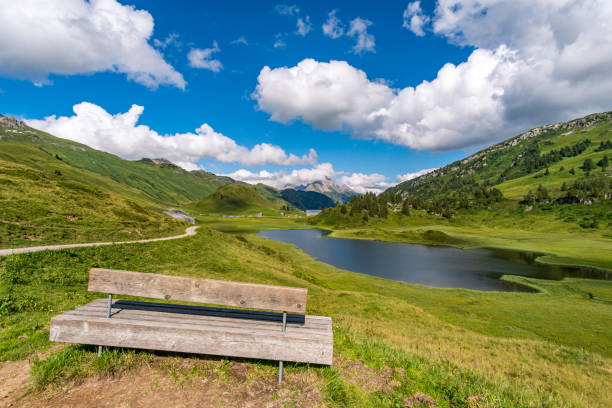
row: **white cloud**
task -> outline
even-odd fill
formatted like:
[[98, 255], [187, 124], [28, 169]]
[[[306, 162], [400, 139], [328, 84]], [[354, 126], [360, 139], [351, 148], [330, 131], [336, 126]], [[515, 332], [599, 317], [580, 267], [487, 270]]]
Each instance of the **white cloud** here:
[[178, 41], [179, 35], [175, 33], [170, 33], [164, 40], [154, 39], [153, 42], [156, 47], [164, 49], [171, 45], [180, 46], [181, 43]]
[[146, 11], [123, 5], [114, 0], [57, 0], [53, 1], [22, 0], [2, 2], [2, 11], [0, 15], [0, 75], [32, 81], [36, 84], [49, 84], [48, 74], [64, 75], [87, 74], [106, 71], [126, 74], [129, 79], [151, 88], [161, 85], [172, 85], [184, 90], [186, 83], [183, 76], [165, 61], [161, 53], [149, 44], [154, 25], [153, 17]]
[[310, 59], [304, 60], [294, 67], [262, 68], [254, 95], [260, 109], [269, 113], [272, 120], [284, 123], [299, 120], [325, 130], [340, 130], [361, 138], [371, 138], [419, 149], [445, 150], [485, 144], [509, 137], [531, 127], [581, 116], [589, 113], [611, 109], [612, 79], [612, 1], [594, 0], [586, 3], [567, 0], [518, 0], [513, 2], [464, 0], [440, 0], [432, 21], [432, 30], [458, 44], [476, 47], [467, 60], [457, 65], [447, 63], [438, 72], [435, 78], [413, 87], [394, 89], [382, 82], [369, 80], [364, 72], [340, 61], [320, 62]]
[[375, 52], [375, 40], [373, 35], [367, 32], [368, 27], [372, 25], [371, 21], [357, 17], [350, 22], [350, 27], [346, 35], [352, 37], [356, 37], [357, 39], [356, 43], [353, 47], [353, 52], [356, 54], [361, 54], [365, 52]]
[[396, 176], [396, 180], [399, 182], [410, 180], [431, 172], [435, 170], [437, 170], [437, 168], [431, 168], [427, 169], [423, 169], [415, 172], [410, 172], [402, 175], [402, 174]]
[[243, 36], [241, 36], [234, 40], [229, 43], [233, 45], [238, 45], [242, 44], [243, 45], [247, 45], [249, 44], [245, 37]]
[[277, 49], [278, 48], [284, 48], [286, 47], [286, 43], [284, 41], [281, 36], [277, 36], [277, 38], [273, 45], [273, 47]]
[[75, 115], [58, 117], [54, 116], [47, 117], [43, 120], [27, 120], [28, 125], [66, 139], [73, 140], [127, 159], [139, 159], [143, 157], [156, 158], [165, 158], [187, 169], [197, 168], [196, 161], [206, 158], [224, 162], [236, 162], [249, 166], [254, 166], [266, 164], [288, 165], [315, 164], [317, 160], [317, 154], [312, 148], [307, 155], [299, 157], [293, 154], [288, 154], [280, 147], [266, 143], [257, 144], [251, 149], [237, 144], [234, 140], [215, 131], [212, 127], [205, 123], [192, 132], [161, 135], [147, 126], [136, 124], [144, 109], [142, 106], [132, 105], [128, 112], [112, 115], [101, 107], [91, 103], [83, 102], [72, 107]]
[[212, 55], [220, 51], [217, 41], [213, 41], [213, 48], [197, 49], [198, 48], [191, 49], [187, 56], [190, 66], [196, 68], [200, 68], [209, 70], [215, 72], [220, 72], [223, 68], [222, 63], [218, 60], [212, 58]]
[[227, 175], [237, 180], [246, 182], [252, 184], [263, 183], [280, 189], [295, 186], [309, 184], [315, 181], [320, 181], [329, 178], [334, 178], [336, 174], [331, 163], [322, 163], [310, 168], [305, 168], [295, 169], [289, 172], [282, 170], [275, 172], [264, 170], [258, 172], [254, 172], [244, 169], [239, 170]]
[[413, 1], [407, 5], [403, 15], [403, 27], [408, 29], [418, 36], [424, 36], [425, 34], [423, 28], [430, 20], [429, 16], [424, 15], [421, 8], [420, 1]]
[[335, 171], [331, 163], [322, 163], [310, 168], [301, 168], [288, 171], [283, 170], [272, 172], [265, 170], [254, 172], [245, 169], [241, 169], [226, 175], [236, 180], [252, 184], [263, 183], [281, 189], [310, 184], [316, 181], [323, 181], [329, 179], [335, 180], [340, 185], [344, 184], [353, 190], [359, 193], [373, 192], [378, 194], [395, 184], [387, 181], [388, 177], [376, 173], [372, 174], [354, 173], [350, 175], [343, 175], [344, 173]]
[[274, 9], [278, 14], [283, 15], [289, 15], [291, 16], [299, 14], [300, 10], [296, 5], [278, 4], [280, 5], [276, 5]]
[[349, 176], [343, 176], [339, 179], [341, 183], [346, 185], [356, 192], [362, 194], [369, 192], [372, 192], [378, 194], [395, 184], [387, 182], [388, 177], [384, 175], [376, 173], [370, 174], [354, 173]]
[[310, 17], [306, 16], [304, 19], [300, 18], [299, 17], [296, 24], [297, 28], [296, 34], [297, 34], [303, 37], [305, 36], [311, 31], [312, 25], [310, 21]]
[[336, 9], [329, 12], [326, 22], [322, 25], [323, 34], [333, 39], [336, 39], [340, 37], [344, 34], [344, 26], [338, 17], [336, 15], [337, 11]]

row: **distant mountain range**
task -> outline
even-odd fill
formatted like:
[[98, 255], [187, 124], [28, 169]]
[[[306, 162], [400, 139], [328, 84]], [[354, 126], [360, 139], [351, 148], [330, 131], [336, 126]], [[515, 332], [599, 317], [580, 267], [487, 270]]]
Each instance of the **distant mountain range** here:
[[347, 186], [345, 185], [340, 186], [329, 178], [327, 178], [321, 181], [316, 181], [310, 184], [291, 187], [298, 191], [306, 191], [317, 192], [325, 195], [335, 202], [346, 203], [351, 197], [358, 194]]

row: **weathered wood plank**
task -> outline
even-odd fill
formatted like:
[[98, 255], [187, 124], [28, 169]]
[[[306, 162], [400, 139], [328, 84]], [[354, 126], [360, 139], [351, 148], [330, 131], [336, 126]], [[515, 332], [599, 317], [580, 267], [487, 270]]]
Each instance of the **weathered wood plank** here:
[[[242, 324], [234, 319], [230, 319], [211, 321], [206, 321], [184, 318], [177, 318], [173, 316], [143, 313], [133, 314], [128, 314], [118, 313], [110, 318], [130, 321], [145, 322], [153, 324], [158, 323], [162, 323], [175, 325], [183, 327], [206, 327], [212, 330], [233, 330], [262, 333], [266, 333], [271, 335], [275, 335], [282, 332], [281, 325], [257, 324]], [[304, 338], [311, 337], [328, 337], [331, 332], [331, 328], [306, 328], [293, 325], [286, 328], [286, 334], [299, 336]], [[85, 311], [72, 311], [64, 314], [63, 316], [72, 316], [85, 319], [92, 318], [106, 318], [105, 314], [97, 312]]]
[[250, 308], [277, 310], [287, 312], [306, 313], [307, 289], [207, 279], [125, 271], [94, 268], [90, 270], [88, 291], [165, 299]]
[[52, 319], [50, 331], [50, 340], [64, 342], [168, 351], [286, 361], [331, 365], [333, 357], [333, 336], [324, 339], [318, 338], [301, 339], [281, 332], [275, 335], [224, 330], [212, 330], [208, 327], [195, 327], [185, 328], [175, 325], [157, 322], [153, 323], [107, 318], [81, 318], [77, 316], [60, 315]]

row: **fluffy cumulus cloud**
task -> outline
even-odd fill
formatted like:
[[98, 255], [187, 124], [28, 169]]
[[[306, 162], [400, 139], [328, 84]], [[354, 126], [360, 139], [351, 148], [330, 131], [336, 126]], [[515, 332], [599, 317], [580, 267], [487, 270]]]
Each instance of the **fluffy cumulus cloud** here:
[[114, 0], [51, 0], [47, 1], [22, 0], [2, 2], [2, 11], [0, 15], [0, 75], [28, 80], [40, 85], [49, 83], [48, 74], [64, 75], [85, 74], [107, 71], [126, 74], [129, 79], [151, 88], [166, 84], [184, 89], [186, 84], [183, 76], [164, 60], [162, 54], [149, 43], [154, 27], [153, 17], [146, 10], [138, 10], [131, 6], [123, 5]]
[[293, 154], [288, 154], [280, 147], [265, 143], [257, 144], [251, 149], [237, 144], [234, 140], [217, 132], [207, 124], [203, 124], [193, 132], [161, 135], [147, 126], [136, 124], [144, 110], [142, 106], [134, 105], [125, 113], [112, 114], [92, 103], [84, 102], [73, 106], [74, 116], [51, 116], [41, 120], [27, 120], [28, 125], [66, 139], [73, 140], [127, 159], [139, 159], [143, 157], [156, 158], [165, 158], [187, 169], [197, 168], [197, 161], [205, 158], [225, 162], [236, 162], [249, 166], [268, 164], [289, 165], [316, 164], [317, 154], [312, 148], [307, 155], [299, 157]]
[[221, 71], [223, 67], [222, 63], [218, 60], [213, 58], [212, 55], [220, 51], [217, 41], [214, 41], [212, 48], [198, 49], [197, 48], [191, 49], [187, 56], [189, 63], [190, 67], [205, 69], [209, 70], [213, 72], [217, 72]]
[[337, 10], [333, 10], [328, 14], [328, 18], [322, 26], [323, 34], [333, 39], [340, 38], [344, 33], [345, 28], [343, 24], [340, 19], [336, 16]]
[[[503, 92], [502, 85], [488, 80], [497, 76], [502, 83], [506, 76], [496, 72], [499, 59], [512, 59], [513, 54], [506, 49], [495, 53], [483, 50], [472, 55], [467, 62], [458, 66], [448, 64], [441, 69], [436, 80], [400, 90], [393, 89], [379, 81], [370, 81], [365, 73], [342, 61], [318, 62], [311, 59], [302, 60], [296, 67], [271, 69], [264, 66], [258, 77], [258, 83], [253, 95], [260, 109], [271, 114], [271, 120], [283, 123], [299, 119], [317, 128], [330, 131], [339, 130], [346, 131], [362, 138], [375, 138], [398, 144], [420, 149], [439, 149], [463, 146], [467, 140], [471, 143], [482, 141], [482, 137], [495, 127], [502, 114], [499, 98]], [[473, 120], [469, 122], [464, 121], [466, 117], [472, 116]]]
[[418, 36], [424, 36], [425, 34], [423, 28], [430, 20], [429, 16], [424, 15], [421, 8], [420, 1], [416, 1], [409, 3], [403, 14], [403, 27], [408, 29]]
[[[601, 0], [582, 2], [571, 0], [518, 0], [511, 2], [496, 0], [439, 0], [433, 17], [422, 16], [421, 31], [428, 24], [432, 31], [454, 43], [475, 48], [467, 60], [459, 64], [445, 64], [434, 79], [412, 87], [394, 89], [382, 82], [368, 79], [366, 73], [341, 61], [320, 62], [310, 59], [303, 60], [295, 67], [262, 68], [253, 95], [259, 108], [269, 113], [272, 120], [285, 123], [294, 120], [300, 120], [320, 129], [346, 131], [359, 138], [372, 138], [418, 149], [443, 150], [485, 144], [513, 135], [526, 128], [612, 108], [610, 97], [612, 93], [612, 23], [612, 2]], [[414, 7], [415, 15], [422, 13]]]
[[354, 191], [361, 194], [364, 194], [368, 192], [372, 192], [378, 194], [395, 184], [387, 181], [388, 177], [384, 175], [376, 173], [371, 174], [353, 173], [354, 174], [340, 177], [340, 182], [349, 187]]
[[317, 181], [334, 178], [336, 174], [331, 163], [322, 163], [310, 168], [302, 168], [289, 171], [279, 170], [281, 171], [272, 172], [265, 170], [254, 172], [244, 169], [239, 170], [227, 175], [237, 180], [243, 181], [252, 184], [263, 183], [278, 188], [283, 188], [308, 184]]

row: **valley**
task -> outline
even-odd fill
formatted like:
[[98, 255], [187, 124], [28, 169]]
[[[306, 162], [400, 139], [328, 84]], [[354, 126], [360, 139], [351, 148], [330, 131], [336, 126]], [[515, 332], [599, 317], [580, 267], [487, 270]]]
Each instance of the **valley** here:
[[[0, 237], [1, 249], [63, 243], [128, 240], [179, 235], [189, 224], [162, 214], [170, 207], [183, 209], [195, 217], [198, 233], [178, 240], [46, 251], [0, 257], [0, 360], [24, 367], [23, 382], [11, 388], [6, 400], [31, 405], [51, 401], [60, 405], [70, 397], [56, 390], [70, 388], [73, 398], [85, 398], [86, 392], [102, 392], [108, 381], [124, 382], [131, 377], [151, 376], [171, 394], [185, 388], [204, 399], [203, 382], [216, 389], [243, 387], [225, 403], [243, 405], [251, 388], [263, 389], [259, 401], [279, 401], [286, 405], [299, 404], [300, 389], [311, 389], [311, 406], [384, 406], [422, 400], [431, 406], [499, 407], [534, 406], [608, 407], [612, 402], [603, 385], [612, 381], [612, 282], [604, 277], [612, 268], [610, 167], [596, 164], [612, 152], [607, 145], [612, 136], [609, 114], [569, 127], [560, 125], [529, 132], [478, 153], [467, 159], [396, 186], [381, 194], [351, 195], [344, 204], [316, 190], [301, 187], [277, 189], [261, 184], [252, 185], [202, 171], [188, 172], [162, 159], [129, 161], [11, 122], [0, 129], [0, 198], [2, 206]], [[100, 267], [309, 288], [309, 313], [333, 316], [335, 363], [328, 368], [288, 363], [286, 389], [275, 388], [275, 365], [264, 361], [243, 361], [119, 349], [104, 350], [102, 359], [96, 359], [95, 347], [70, 345], [57, 348], [48, 342], [49, 318], [100, 296], [87, 291], [87, 270]], [[407, 283], [391, 274], [382, 278], [333, 267], [296, 246], [260, 236], [261, 231], [312, 230], [326, 230], [330, 237], [420, 244], [453, 250], [455, 264], [463, 262], [462, 251], [447, 247], [519, 250], [538, 254], [535, 263], [582, 266], [605, 279], [593, 279], [513, 273], [496, 276], [501, 285], [522, 291], [476, 290]], [[302, 209], [316, 207], [326, 208], [317, 216], [304, 218]], [[133, 399], [150, 404], [142, 383]], [[322, 244], [325, 251], [341, 251], [333, 244]], [[519, 267], [516, 258], [503, 267]], [[416, 259], [405, 261], [415, 269]], [[589, 158], [595, 167], [584, 166]]]

